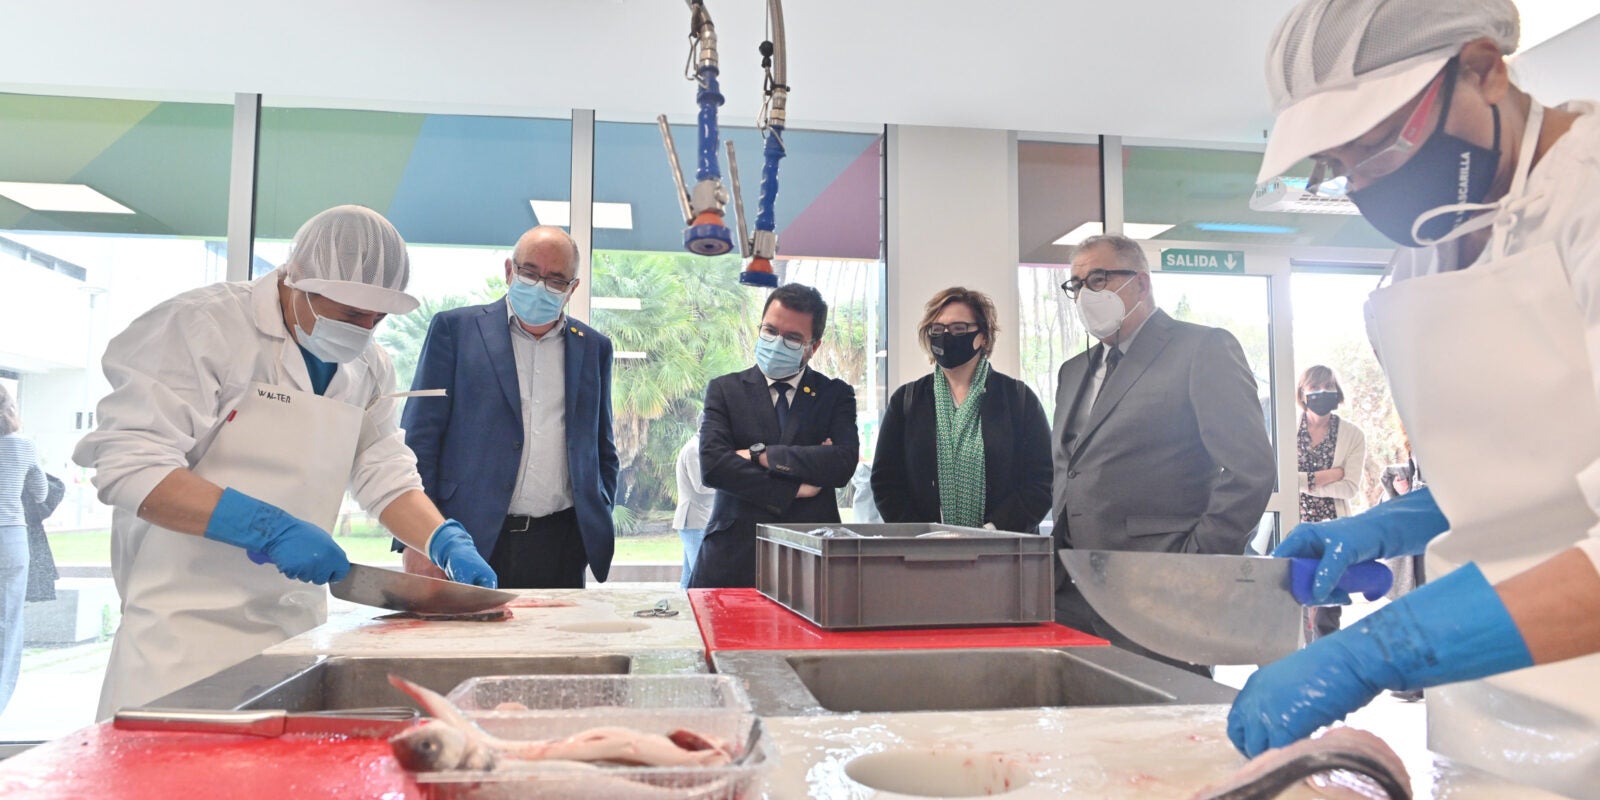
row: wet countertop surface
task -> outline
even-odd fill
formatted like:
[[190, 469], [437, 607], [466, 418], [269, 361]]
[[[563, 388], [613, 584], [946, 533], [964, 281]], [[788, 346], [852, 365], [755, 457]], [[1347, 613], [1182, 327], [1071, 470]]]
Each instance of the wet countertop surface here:
[[[510, 604], [513, 618], [496, 622], [455, 621], [451, 622], [380, 618], [392, 612], [364, 606], [331, 616], [326, 624], [267, 649], [266, 654], [414, 655], [517, 655], [533, 653], [600, 653], [656, 649], [703, 650], [703, 644], [688, 605], [687, 595], [674, 584], [641, 584], [636, 586], [561, 590], [513, 590], [520, 596]], [[668, 617], [636, 617], [633, 612], [653, 608], [664, 599], [676, 615]]]
[[[971, 788], [1003, 792], [1008, 779], [1016, 788], [1002, 795], [1016, 800], [1080, 796], [1102, 800], [1183, 800], [1204, 787], [1222, 781], [1246, 763], [1225, 737], [1226, 705], [1203, 706], [1084, 708], [767, 718], [768, 729], [779, 748], [781, 761], [769, 781], [768, 797], [779, 800], [821, 797], [849, 800], [908, 796], [863, 785], [855, 776], [875, 783], [920, 775], [947, 789], [973, 780]], [[1452, 764], [1420, 748], [1397, 748], [1405, 761], [1416, 797], [1458, 800], [1543, 800], [1557, 796], [1501, 782], [1479, 771]], [[1303, 787], [1281, 795], [1285, 799], [1322, 797], [1320, 792]]]
[[[978, 796], [993, 792], [1016, 798], [1183, 799], [1229, 775], [1245, 763], [1225, 738], [1226, 705], [1038, 709], [767, 718], [767, 732], [780, 757], [759, 796], [780, 800], [816, 797], [844, 800], [919, 796], [879, 789], [907, 779], [933, 781], [943, 790], [967, 783]], [[191, 794], [239, 798], [302, 796], [398, 799], [420, 797], [418, 787], [394, 761], [385, 742], [373, 740], [258, 739], [240, 736], [116, 731], [104, 724], [86, 728], [0, 763], [0, 796], [21, 799], [69, 797], [152, 798]], [[652, 648], [699, 649], [703, 646], [685, 594], [667, 583], [593, 589], [524, 591], [510, 621], [500, 623], [383, 621], [379, 609], [347, 611], [316, 629], [267, 652], [405, 655], [611, 652]], [[1554, 796], [1511, 785], [1437, 758], [1415, 741], [1391, 740], [1407, 763], [1417, 798], [1544, 800]], [[666, 599], [679, 615], [666, 618], [635, 618], [632, 613]], [[1302, 787], [1284, 798], [1315, 798], [1320, 793]]]
[[[1020, 800], [1077, 796], [1102, 800], [1181, 800], [1244, 765], [1223, 734], [1224, 706], [1014, 710], [1010, 711], [769, 718], [767, 731], [779, 753], [779, 763], [756, 796], [773, 800], [897, 798], [916, 796], [871, 788], [855, 778], [875, 784], [912, 779], [932, 780], [944, 792], [965, 784], [976, 797], [991, 792]], [[294, 736], [266, 739], [230, 735], [129, 732], [98, 724], [0, 763], [0, 795], [12, 800], [91, 797], [122, 800], [192, 796], [243, 798], [308, 797], [405, 799], [423, 797], [417, 784], [398, 766], [383, 741]], [[1545, 800], [1556, 796], [1510, 785], [1418, 752], [1404, 753], [1417, 799], [1486, 800]], [[1302, 787], [1281, 796], [1289, 800], [1320, 797], [1320, 792]]]

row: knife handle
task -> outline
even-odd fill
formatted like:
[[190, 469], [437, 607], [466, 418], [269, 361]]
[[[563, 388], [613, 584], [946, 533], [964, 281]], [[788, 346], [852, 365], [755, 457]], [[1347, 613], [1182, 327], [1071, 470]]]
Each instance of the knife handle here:
[[[1386, 565], [1374, 560], [1356, 564], [1348, 568], [1335, 587], [1350, 594], [1362, 593], [1370, 602], [1388, 593], [1393, 583], [1393, 574]], [[1312, 594], [1314, 576], [1319, 560], [1314, 558], [1291, 558], [1291, 590], [1296, 600], [1305, 606], [1334, 605], [1339, 603], [1317, 603]]]
[[115, 713], [113, 727], [122, 730], [236, 734], [269, 737], [281, 736], [285, 732], [287, 712], [280, 710], [245, 711], [201, 710], [125, 709]]

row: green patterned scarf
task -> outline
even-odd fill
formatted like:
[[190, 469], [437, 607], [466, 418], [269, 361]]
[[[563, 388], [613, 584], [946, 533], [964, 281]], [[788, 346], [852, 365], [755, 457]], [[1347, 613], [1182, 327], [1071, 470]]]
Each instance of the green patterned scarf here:
[[985, 454], [980, 412], [989, 372], [987, 357], [980, 357], [967, 396], [958, 408], [954, 402], [949, 382], [942, 368], [934, 369], [934, 388], [939, 486], [943, 524], [980, 528], [984, 522], [986, 491]]

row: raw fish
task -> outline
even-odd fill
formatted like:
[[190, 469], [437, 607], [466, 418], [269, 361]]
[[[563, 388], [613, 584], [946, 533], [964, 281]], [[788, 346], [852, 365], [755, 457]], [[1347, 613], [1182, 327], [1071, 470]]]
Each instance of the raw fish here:
[[673, 731], [670, 735], [649, 734], [627, 728], [607, 727], [591, 729], [560, 740], [506, 740], [488, 734], [437, 693], [392, 674], [389, 682], [415, 699], [433, 718], [390, 739], [391, 746], [402, 765], [414, 771], [489, 770], [514, 762], [553, 760], [588, 762], [601, 761], [627, 765], [709, 767], [729, 764], [733, 759], [732, 747], [712, 737], [684, 730]]
[[1328, 797], [1356, 800], [1408, 800], [1412, 797], [1409, 776], [1399, 758], [1387, 744], [1373, 734], [1347, 727], [1335, 727], [1318, 737], [1266, 752], [1252, 760], [1225, 782], [1203, 789], [1189, 800], [1271, 800], [1304, 779]]

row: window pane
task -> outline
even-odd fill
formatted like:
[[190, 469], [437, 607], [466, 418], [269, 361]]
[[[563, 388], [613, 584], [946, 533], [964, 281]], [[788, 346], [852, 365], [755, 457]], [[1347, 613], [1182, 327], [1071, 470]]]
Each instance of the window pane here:
[[[538, 223], [566, 225], [571, 178], [571, 120], [268, 107], [262, 110], [255, 272], [259, 276], [284, 263], [293, 234], [307, 219], [332, 206], [351, 203], [372, 207], [391, 221], [407, 243], [411, 269], [408, 291], [422, 301], [416, 312], [383, 320], [376, 335], [395, 363], [397, 388], [409, 389], [432, 315], [449, 308], [484, 303], [505, 295], [504, 264], [520, 234]], [[347, 495], [335, 534], [354, 562], [398, 564], [387, 533]]]
[[1019, 262], [1034, 264], [1070, 264], [1072, 245], [1091, 235], [1102, 232], [1100, 148], [1096, 145], [1029, 142], [1018, 142], [1018, 161]]
[[1019, 275], [1021, 378], [1034, 390], [1053, 419], [1058, 369], [1065, 360], [1086, 349], [1086, 335], [1071, 303], [1058, 286], [1070, 276], [1069, 268], [1074, 244], [1103, 230], [1099, 145], [1034, 142], [1018, 142]]
[[1387, 467], [1404, 465], [1409, 459], [1409, 451], [1384, 373], [1376, 360], [1365, 327], [1363, 308], [1367, 297], [1378, 284], [1379, 274], [1339, 274], [1293, 273], [1290, 296], [1294, 312], [1294, 343], [1296, 378], [1314, 364], [1332, 368], [1346, 397], [1337, 412], [1340, 418], [1359, 426], [1366, 437], [1367, 453], [1362, 491], [1351, 501], [1352, 513], [1383, 500], [1385, 488], [1381, 479]]
[[[23, 605], [21, 624], [25, 639], [19, 682], [0, 716], [0, 742], [51, 739], [91, 722], [120, 605], [109, 574], [111, 510], [98, 502], [88, 471], [70, 462], [77, 441], [95, 426], [96, 403], [109, 389], [99, 365], [108, 341], [157, 301], [223, 279], [232, 109], [224, 104], [113, 100], [0, 94], [0, 215], [0, 382], [16, 397], [26, 433], [35, 440], [46, 472], [65, 483], [64, 497], [44, 523], [49, 551], [32, 550], [29, 564], [40, 599]], [[59, 579], [46, 580], [48, 557], [53, 558]], [[112, 206], [82, 207], [85, 198]]]
[[[695, 432], [707, 383], [714, 377], [752, 366], [756, 332], [766, 291], [738, 284], [742, 262], [736, 253], [714, 258], [692, 255], [683, 249], [684, 224], [657, 125], [600, 122], [596, 125], [595, 176], [596, 214], [593, 307], [593, 325], [615, 341], [614, 409], [621, 474], [618, 496], [618, 561], [681, 563], [681, 544], [672, 526], [677, 497], [676, 468], [679, 451]], [[868, 452], [883, 400], [885, 375], [880, 205], [881, 137], [875, 135], [786, 130], [776, 217], [780, 256], [774, 263], [781, 283], [796, 282], [817, 287], [829, 304], [828, 330], [810, 365], [855, 386], [864, 454]], [[735, 141], [748, 213], [755, 217], [762, 141], [754, 129], [722, 127], [723, 138]], [[692, 187], [696, 130], [676, 125], [671, 131]], [[625, 204], [632, 214], [628, 225], [600, 227], [602, 204]], [[732, 191], [725, 151], [720, 151], [725, 185]], [[727, 217], [737, 239], [735, 214]]]
[[[1155, 147], [1129, 147], [1125, 149], [1125, 210], [1130, 233], [1136, 224], [1155, 225], [1158, 232], [1140, 238], [1226, 242], [1234, 245], [1255, 243], [1311, 246], [1392, 247], [1392, 243], [1371, 227], [1348, 201], [1320, 202], [1312, 214], [1302, 210], [1306, 204], [1294, 201], [1299, 189], [1287, 188], [1262, 210], [1253, 210], [1251, 202], [1262, 155], [1252, 152]], [[1310, 161], [1298, 165], [1289, 173], [1304, 179], [1310, 173]]]
[[1090, 340], [1071, 301], [1060, 288], [1060, 284], [1071, 276], [1070, 270], [1064, 266], [1057, 267], [1025, 264], [1018, 271], [1021, 329], [1021, 376], [1044, 404], [1047, 417], [1053, 419], [1056, 400], [1058, 372], [1063, 362], [1087, 349]]

